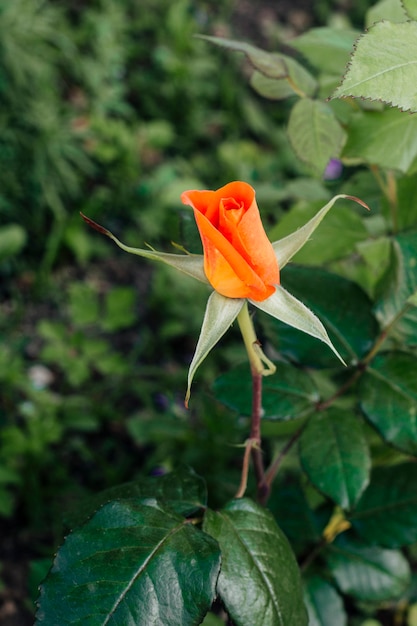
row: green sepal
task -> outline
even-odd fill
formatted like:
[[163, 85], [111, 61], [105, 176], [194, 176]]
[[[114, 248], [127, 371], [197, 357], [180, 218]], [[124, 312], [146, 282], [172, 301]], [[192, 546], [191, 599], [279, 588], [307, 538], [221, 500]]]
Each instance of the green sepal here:
[[[417, 100], [415, 86], [417, 75], [417, 69], [415, 61], [417, 50], [417, 23], [413, 21], [394, 23], [384, 20], [371, 26], [367, 32], [358, 39], [347, 71], [340, 86], [333, 93], [332, 98], [341, 97], [357, 97], [380, 101], [399, 108], [403, 111], [415, 112], [417, 108]], [[393, 43], [387, 46], [388, 41]]]
[[321, 322], [313, 312], [309, 309], [300, 301], [285, 290], [282, 286], [278, 286], [275, 292], [268, 298], [262, 302], [250, 301], [253, 305], [277, 319], [320, 340], [330, 347], [331, 349], [344, 365], [346, 365], [344, 361], [334, 346], [329, 337], [326, 330]]
[[227, 331], [238, 315], [246, 300], [228, 298], [214, 291], [208, 299], [200, 335], [192, 361], [189, 368], [187, 392], [184, 405], [188, 406], [192, 381], [197, 369], [212, 349]]
[[96, 230], [112, 239], [120, 248], [129, 253], [143, 257], [152, 260], [159, 261], [171, 266], [180, 271], [204, 283], [209, 284], [204, 271], [204, 261], [202, 255], [187, 254], [181, 255], [176, 254], [159, 252], [152, 249], [147, 250], [145, 249], [131, 247], [124, 244], [109, 231], [81, 213], [82, 217], [86, 223]]
[[362, 201], [356, 197], [343, 194], [335, 195], [312, 219], [311, 219], [303, 226], [289, 235], [277, 241], [272, 244], [280, 268], [281, 270], [304, 245], [308, 240], [326, 215], [338, 199], [347, 199], [352, 200], [369, 210], [369, 207]]

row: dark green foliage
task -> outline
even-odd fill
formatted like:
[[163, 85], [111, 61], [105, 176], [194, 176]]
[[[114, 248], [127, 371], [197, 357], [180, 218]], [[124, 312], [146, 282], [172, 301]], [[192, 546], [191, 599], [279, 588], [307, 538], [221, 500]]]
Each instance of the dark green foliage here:
[[57, 556], [39, 602], [37, 624], [100, 624], [113, 623], [122, 626], [145, 626], [162, 623], [183, 626], [199, 623], [214, 599], [216, 582], [220, 565], [220, 555], [217, 542], [206, 534], [196, 529], [184, 519], [159, 505], [155, 500], [134, 500], [121, 502], [111, 502], [101, 508], [83, 528], [72, 533]]
[[207, 511], [204, 524], [204, 530], [218, 540], [222, 554], [222, 566], [217, 584], [217, 591], [226, 608], [237, 626], [243, 626], [250, 623], [254, 626], [260, 626], [264, 624], [304, 626], [308, 620], [301, 598], [301, 583], [297, 565], [287, 540], [270, 513], [247, 499], [236, 499], [227, 504], [225, 508], [217, 512]]

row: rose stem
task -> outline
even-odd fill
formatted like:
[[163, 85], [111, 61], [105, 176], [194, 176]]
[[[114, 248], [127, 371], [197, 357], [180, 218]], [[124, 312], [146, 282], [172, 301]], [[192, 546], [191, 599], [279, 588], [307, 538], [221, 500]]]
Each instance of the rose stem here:
[[[248, 355], [250, 363], [252, 378], [252, 408], [250, 442], [252, 453], [252, 458], [257, 484], [257, 494], [259, 502], [264, 502], [269, 492], [269, 488], [265, 481], [265, 476], [263, 460], [261, 448], [261, 433], [262, 399], [262, 379], [265, 369], [260, 355], [260, 351], [256, 349], [259, 344], [257, 339], [252, 320], [249, 314], [247, 303], [246, 301], [237, 318]], [[243, 470], [245, 470], [245, 463]]]

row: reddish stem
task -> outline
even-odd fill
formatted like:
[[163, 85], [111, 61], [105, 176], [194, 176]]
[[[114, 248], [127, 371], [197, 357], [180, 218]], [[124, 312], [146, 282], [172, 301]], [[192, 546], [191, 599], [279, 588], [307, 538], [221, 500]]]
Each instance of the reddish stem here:
[[253, 442], [252, 449], [252, 458], [257, 484], [257, 498], [260, 503], [264, 504], [269, 496], [269, 486], [265, 480], [265, 474], [264, 465], [261, 447], [261, 429], [262, 407], [262, 374], [252, 368], [252, 389], [253, 393], [252, 400], [252, 417], [250, 438]]

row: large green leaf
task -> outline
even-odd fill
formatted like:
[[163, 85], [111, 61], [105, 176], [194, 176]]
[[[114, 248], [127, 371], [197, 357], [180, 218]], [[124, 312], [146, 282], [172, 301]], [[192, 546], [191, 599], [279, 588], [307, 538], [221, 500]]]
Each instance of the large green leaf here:
[[387, 442], [407, 453], [417, 456], [417, 358], [407, 353], [399, 352], [389, 352], [377, 355], [362, 378], [359, 387], [359, 399], [361, 408], [368, 419]]
[[[406, 307], [407, 301], [417, 290], [417, 259], [416, 255], [417, 243], [417, 231], [398, 234], [392, 239], [390, 264], [388, 274], [383, 278], [383, 282], [380, 290], [381, 294], [377, 302], [376, 309], [377, 315], [383, 326], [388, 325]], [[391, 335], [412, 345], [417, 345], [417, 309], [411, 307], [406, 309], [391, 331]]]
[[298, 157], [314, 170], [317, 174], [322, 175], [331, 157], [338, 157], [345, 141], [346, 135], [329, 105], [321, 101], [308, 98], [303, 98], [298, 101], [291, 110], [287, 130], [290, 141]]
[[[282, 273], [282, 283], [285, 288], [299, 299], [318, 316], [323, 323], [337, 349], [348, 364], [357, 362], [370, 348], [378, 332], [378, 326], [371, 310], [371, 302], [363, 291], [354, 283], [342, 277], [317, 268], [299, 267], [292, 265], [285, 268]], [[333, 355], [316, 340], [288, 326], [270, 318], [261, 318], [269, 338], [276, 349], [306, 365], [312, 365], [316, 367], [334, 367], [337, 363]]]
[[48, 625], [103, 626], [110, 624], [117, 626], [193, 626], [201, 622], [214, 598], [216, 581], [220, 566], [220, 554], [217, 541], [172, 512], [163, 508], [154, 500], [146, 501], [112, 502], [104, 506], [83, 527], [69, 535], [57, 555], [50, 573], [42, 586], [36, 623]]
[[342, 158], [351, 163], [359, 163], [363, 162], [389, 169], [399, 170], [405, 174], [410, 168], [417, 155], [417, 117], [394, 109], [387, 109], [381, 112], [371, 111], [362, 111], [353, 114], [348, 125], [348, 138], [342, 153]]
[[358, 40], [346, 74], [341, 85], [334, 92], [333, 97], [343, 97], [352, 96], [380, 100], [406, 110], [417, 111], [417, 96], [415, 88], [417, 81], [417, 23], [412, 21], [399, 23], [392, 23], [388, 21], [381, 21], [370, 27], [368, 31]]
[[204, 480], [188, 467], [181, 467], [175, 471], [161, 476], [149, 476], [109, 488], [82, 501], [65, 515], [65, 520], [71, 528], [83, 522], [102, 505], [114, 500], [154, 498], [165, 507], [169, 508], [181, 515], [187, 516], [207, 506], [207, 488]]
[[[263, 390], [262, 403], [264, 419], [290, 420], [300, 417], [313, 408], [319, 399], [316, 387], [310, 376], [305, 372], [291, 365], [284, 363], [277, 363], [277, 370], [273, 375], [263, 378]], [[245, 363], [231, 370], [216, 380], [213, 387], [216, 398], [226, 405], [244, 415], [252, 415], [252, 379], [249, 366]]]
[[222, 551], [222, 566], [217, 585], [217, 591], [228, 612], [236, 626], [303, 626], [307, 624], [307, 617], [303, 602], [301, 584], [298, 567], [288, 542], [284, 535], [269, 512], [248, 499], [232, 500], [224, 509], [218, 512], [207, 510], [204, 522], [204, 530], [214, 537], [219, 543]]
[[309, 618], [309, 626], [346, 626], [347, 622], [347, 616], [344, 608], [342, 599], [333, 586], [319, 576], [311, 576], [306, 579], [305, 586], [304, 596]]
[[360, 33], [357, 31], [345, 29], [325, 27], [311, 29], [297, 38], [290, 41], [291, 46], [299, 51], [308, 59], [309, 63], [316, 67], [320, 71], [335, 75], [341, 75], [347, 63], [355, 41]]
[[367, 546], [341, 536], [326, 549], [325, 558], [330, 572], [335, 579], [341, 591], [362, 601], [377, 602], [397, 598], [404, 593], [410, 581], [410, 569], [407, 561], [400, 551]]
[[378, 467], [373, 471], [370, 483], [349, 519], [360, 536], [369, 543], [375, 543], [391, 548], [395, 548], [417, 542], [417, 465], [413, 463], [402, 463], [391, 467]]
[[334, 408], [314, 414], [309, 420], [299, 442], [300, 458], [304, 470], [315, 487], [345, 509], [350, 509], [354, 505], [369, 482], [370, 458], [369, 451], [362, 428], [362, 424], [355, 415], [348, 411]]

